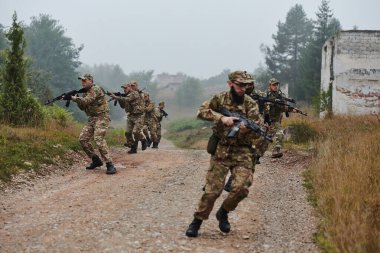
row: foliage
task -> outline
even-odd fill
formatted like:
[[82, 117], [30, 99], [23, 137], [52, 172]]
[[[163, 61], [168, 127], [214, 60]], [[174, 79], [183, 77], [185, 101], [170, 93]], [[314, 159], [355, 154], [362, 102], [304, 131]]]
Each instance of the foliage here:
[[328, 1], [323, 0], [317, 14], [317, 19], [314, 23], [314, 29], [312, 38], [305, 49], [302, 52], [300, 60], [300, 68], [299, 79], [295, 84], [294, 97], [306, 101], [311, 101], [313, 97], [318, 97], [320, 92], [321, 72], [321, 61], [322, 55], [321, 51], [323, 45], [328, 38], [341, 30], [341, 27], [339, 21], [333, 17], [332, 11], [328, 5]]
[[207, 121], [204, 121], [192, 118], [184, 118], [182, 119], [176, 120], [169, 123], [168, 127], [168, 131], [165, 135], [165, 137], [172, 141], [177, 147], [184, 148], [205, 148], [206, 141], [211, 134], [211, 123]]
[[380, 127], [378, 119], [372, 116], [350, 117], [335, 117], [315, 123], [319, 138], [314, 143], [316, 153], [309, 174], [313, 187], [313, 193], [319, 210], [323, 218], [320, 228], [318, 239], [322, 246], [327, 250], [334, 249], [335, 252], [380, 252], [380, 169], [379, 165], [380, 161]]
[[191, 77], [187, 77], [182, 84], [178, 89], [176, 92], [175, 97], [175, 102], [178, 106], [183, 107], [191, 107], [198, 106], [203, 102], [204, 98], [203, 93], [203, 89], [201, 85], [200, 80]]
[[254, 70], [255, 86], [256, 89], [265, 90], [267, 89], [267, 85], [269, 80], [272, 78], [272, 74], [270, 73], [269, 69], [261, 65], [259, 67]]
[[73, 43], [71, 38], [65, 36], [65, 29], [60, 25], [58, 21], [45, 14], [41, 14], [37, 17], [32, 17], [30, 25], [26, 29], [25, 35], [27, 43], [26, 53], [32, 58], [32, 64], [33, 68], [43, 70], [51, 74], [51, 87], [54, 92], [60, 93], [77, 88], [77, 75], [76, 68], [80, 65], [79, 58], [79, 54], [83, 47], [76, 48]]
[[7, 39], [10, 41], [11, 47], [6, 49], [5, 50], [5, 67], [2, 74], [2, 82], [0, 97], [0, 120], [5, 123], [18, 126], [23, 125], [35, 126], [40, 125], [43, 121], [43, 115], [41, 106], [27, 90], [26, 83], [26, 65], [24, 57], [25, 39], [23, 30], [21, 26], [17, 21], [17, 16], [14, 12], [12, 26], [6, 35]]
[[46, 72], [42, 70], [34, 69], [33, 70], [30, 66], [27, 70], [27, 85], [33, 95], [37, 97], [37, 98], [41, 103], [45, 103], [47, 99], [53, 97], [53, 95], [49, 87], [50, 85], [50, 75]]
[[276, 78], [284, 83], [290, 83], [290, 94], [293, 94], [293, 85], [297, 82], [298, 78], [299, 59], [301, 52], [306, 46], [311, 34], [312, 28], [312, 24], [310, 20], [308, 20], [302, 6], [297, 4], [290, 9], [287, 15], [285, 23], [279, 21], [277, 34], [271, 36], [274, 40], [274, 44], [272, 49], [267, 46], [262, 46], [262, 50], [265, 55], [265, 61], [271, 76]]
[[291, 140], [292, 142], [297, 144], [302, 143], [306, 143], [316, 138], [317, 134], [317, 132], [309, 122], [303, 121], [298, 121], [300, 122], [295, 122], [288, 126], [288, 130], [289, 128], [291, 132]]
[[52, 119], [53, 120], [60, 126], [62, 127], [66, 127], [74, 123], [74, 119], [73, 118], [72, 113], [54, 104], [52, 106], [48, 106], [44, 107], [44, 110], [45, 118], [48, 120]]

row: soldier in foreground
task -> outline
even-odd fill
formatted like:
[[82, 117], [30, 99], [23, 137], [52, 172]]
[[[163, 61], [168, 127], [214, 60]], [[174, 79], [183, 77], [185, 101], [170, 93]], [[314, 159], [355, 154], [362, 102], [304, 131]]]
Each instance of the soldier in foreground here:
[[229, 233], [231, 228], [228, 219], [228, 213], [236, 209], [238, 203], [247, 197], [253, 179], [254, 165], [252, 162], [252, 141], [260, 136], [248, 129], [242, 124], [238, 133], [232, 138], [227, 137], [235, 123], [240, 118], [234, 117], [224, 116], [219, 112], [221, 108], [225, 108], [231, 112], [238, 113], [252, 120], [264, 124], [259, 114], [258, 106], [245, 92], [246, 86], [253, 81], [246, 71], [236, 71], [229, 74], [228, 84], [230, 91], [221, 93], [216, 95], [209, 101], [204, 102], [198, 110], [198, 117], [202, 119], [215, 122], [214, 128], [214, 132], [219, 140], [215, 145], [215, 147], [207, 150], [212, 154], [210, 161], [210, 166], [206, 176], [206, 181], [205, 190], [200, 200], [197, 211], [194, 214], [194, 218], [186, 231], [186, 236], [191, 237], [197, 237], [201, 225], [204, 220], [208, 219], [216, 200], [222, 192], [227, 174], [230, 171], [234, 178], [234, 183], [231, 191], [223, 202], [216, 214], [216, 217], [219, 222], [219, 229], [225, 233]]
[[[85, 168], [91, 170], [103, 165], [103, 161], [105, 161], [107, 169], [106, 174], [116, 174], [116, 169], [113, 164], [105, 138], [106, 132], [109, 126], [110, 119], [108, 103], [104, 91], [100, 86], [93, 84], [93, 78], [90, 74], [86, 74], [77, 78], [81, 80], [82, 87], [88, 89], [86, 93], [84, 93], [83, 97], [74, 96], [70, 97], [72, 101], [76, 102], [79, 108], [84, 111], [89, 118], [87, 123], [82, 130], [79, 137], [79, 141], [88, 157], [92, 159], [92, 163]], [[96, 154], [91, 143], [92, 140], [94, 140], [98, 149], [102, 159]]]

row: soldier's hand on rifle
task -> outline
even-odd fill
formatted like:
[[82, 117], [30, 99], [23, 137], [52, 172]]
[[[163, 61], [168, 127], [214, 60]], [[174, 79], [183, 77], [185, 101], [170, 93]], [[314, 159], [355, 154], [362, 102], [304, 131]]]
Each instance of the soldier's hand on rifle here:
[[118, 98], [117, 97], [114, 93], [111, 93], [108, 95], [114, 99]]
[[243, 134], [247, 133], [249, 130], [245, 125], [243, 121], [240, 126], [240, 133]]
[[227, 126], [233, 126], [234, 124], [234, 119], [235, 121], [238, 120], [240, 119], [236, 117], [230, 117], [224, 116], [220, 119], [223, 124]]

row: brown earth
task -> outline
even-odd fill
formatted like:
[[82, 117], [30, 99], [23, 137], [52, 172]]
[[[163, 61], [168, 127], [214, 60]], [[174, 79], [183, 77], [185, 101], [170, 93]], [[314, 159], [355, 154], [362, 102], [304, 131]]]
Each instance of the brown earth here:
[[198, 238], [192, 239], [186, 237], [185, 232], [200, 197], [210, 156], [204, 150], [183, 150], [174, 148], [170, 143], [164, 141], [158, 150], [148, 149], [129, 156], [124, 148], [113, 148], [113, 157], [119, 172], [115, 175], [105, 175], [105, 167], [91, 171], [84, 170], [86, 162], [83, 158], [69, 170], [60, 170], [47, 176], [24, 180], [18, 180], [19, 184], [2, 189], [0, 200], [0, 252], [242, 252], [319, 252], [312, 240], [313, 234], [316, 230], [317, 220], [312, 209], [306, 199], [303, 183], [302, 173], [310, 161], [310, 157], [303, 153], [287, 151], [282, 159], [272, 159], [267, 155], [262, 158], [262, 164], [257, 166], [249, 196], [238, 207], [236, 211], [230, 213], [231, 231], [228, 235], [219, 231], [215, 213], [226, 193], [219, 198], [209, 219], [203, 224]]

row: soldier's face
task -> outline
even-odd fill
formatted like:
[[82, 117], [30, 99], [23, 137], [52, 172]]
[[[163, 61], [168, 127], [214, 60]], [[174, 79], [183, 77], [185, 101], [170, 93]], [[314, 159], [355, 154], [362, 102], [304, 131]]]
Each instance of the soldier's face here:
[[247, 88], [246, 84], [242, 83], [235, 82], [229, 81], [228, 83], [230, 88], [232, 88], [233, 87], [235, 91], [238, 96], [243, 96], [245, 94], [246, 86]]
[[86, 79], [81, 79], [82, 87], [85, 88], [92, 84], [92, 80]]
[[278, 83], [272, 84], [274, 83], [270, 84], [270, 90], [274, 92], [277, 92], [279, 88], [279, 84]]

